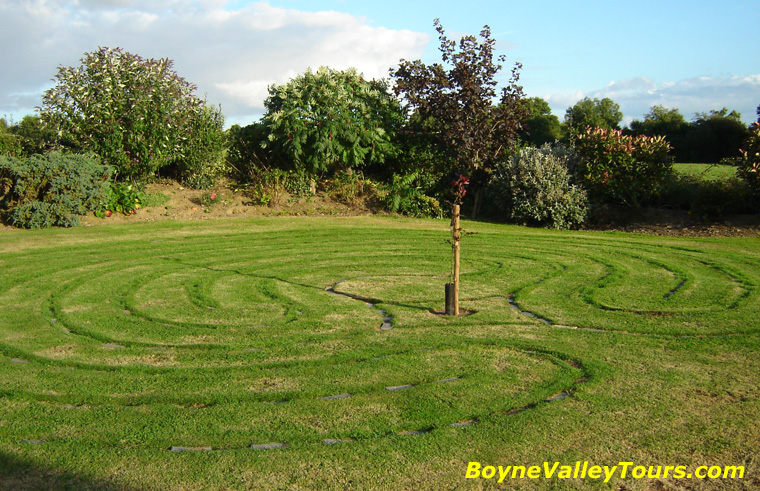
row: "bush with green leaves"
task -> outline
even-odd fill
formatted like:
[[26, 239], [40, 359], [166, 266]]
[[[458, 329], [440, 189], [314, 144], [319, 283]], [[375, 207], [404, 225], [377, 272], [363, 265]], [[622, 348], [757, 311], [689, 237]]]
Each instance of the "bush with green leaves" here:
[[[760, 194], [760, 122], [755, 122], [750, 128], [750, 135], [744, 142], [740, 151], [737, 173], [752, 189], [756, 193]], [[758, 111], [760, 114], [760, 107]]]
[[18, 157], [22, 155], [23, 149], [20, 139], [10, 131], [5, 120], [5, 119], [0, 118], [0, 157]]
[[207, 146], [201, 143], [207, 136], [205, 132], [220, 133], [222, 129], [220, 124], [199, 123], [197, 119], [206, 117], [205, 103], [193, 94], [196, 88], [173, 70], [173, 61], [166, 59], [146, 59], [117, 48], [101, 48], [97, 51], [85, 54], [79, 67], [59, 67], [54, 87], [45, 92], [40, 114], [46, 128], [54, 130], [63, 145], [78, 150], [92, 152], [100, 156], [103, 162], [113, 166], [118, 177], [123, 180], [144, 180], [155, 174], [157, 170], [174, 161], [190, 162], [189, 167], [194, 170], [199, 166], [196, 161], [206, 159]]
[[106, 211], [121, 213], [126, 215], [133, 214], [136, 210], [140, 208], [142, 192], [136, 185], [119, 182], [115, 182], [109, 187], [105, 204], [100, 209], [96, 210], [96, 215], [100, 217], [104, 217]]
[[102, 209], [107, 202], [112, 170], [109, 166], [100, 165], [96, 157], [80, 155], [66, 155], [55, 151], [44, 155], [34, 155], [25, 159], [7, 158], [0, 158], [0, 205], [4, 211], [5, 222], [13, 226], [24, 228], [44, 228], [54, 226], [70, 227], [78, 224], [80, 215]]
[[562, 145], [553, 147], [548, 143], [539, 148], [530, 147], [522, 149], [507, 161], [496, 166], [489, 183], [488, 192], [495, 207], [513, 221], [520, 223], [539, 225], [559, 229], [574, 228], [584, 223], [588, 212], [586, 192], [578, 186], [571, 183], [571, 176], [568, 170], [573, 158], [572, 151]]
[[282, 157], [280, 161], [290, 161], [296, 168], [317, 174], [361, 167], [384, 161], [393, 148], [392, 135], [403, 122], [403, 115], [399, 101], [389, 91], [386, 81], [366, 80], [353, 68], [343, 71], [322, 67], [315, 72], [309, 70], [282, 85], [274, 85], [269, 88], [269, 97], [265, 100], [266, 114], [262, 120], [268, 130], [268, 138], [265, 144], [267, 150]]
[[736, 177], [732, 177], [724, 179], [705, 179], [699, 176], [675, 173], [665, 180], [660, 191], [660, 195], [656, 204], [662, 208], [686, 210], [694, 217], [707, 221], [720, 219], [728, 215], [745, 214], [751, 214], [757, 212], [757, 200], [753, 198], [752, 191], [747, 183]]
[[663, 136], [650, 137], [641, 135], [624, 135], [621, 130], [609, 130], [596, 127], [588, 127], [575, 138], [575, 147], [580, 157], [575, 173], [581, 183], [594, 199], [619, 203], [639, 209], [645, 201], [655, 196], [663, 182], [672, 172], [672, 164], [668, 157], [670, 146]]
[[332, 178], [323, 180], [321, 184], [325, 191], [328, 197], [337, 202], [350, 206], [358, 206], [361, 202], [370, 198], [376, 197], [378, 191], [377, 184], [371, 180], [364, 177], [363, 174], [351, 171], [340, 173]]
[[230, 168], [226, 160], [226, 135], [223, 130], [224, 118], [220, 108], [210, 106], [206, 106], [199, 109], [196, 117], [191, 120], [186, 128], [186, 138], [184, 147], [179, 157], [168, 166], [174, 171], [174, 177], [180, 182], [191, 188], [202, 189], [212, 187], [218, 179], [230, 174]]
[[403, 214], [408, 216], [420, 218], [424, 217], [439, 218], [443, 217], [443, 211], [439, 202], [436, 198], [426, 195], [421, 182], [423, 176], [418, 172], [413, 172], [406, 175], [393, 174], [387, 193], [382, 200], [383, 207], [390, 212]]

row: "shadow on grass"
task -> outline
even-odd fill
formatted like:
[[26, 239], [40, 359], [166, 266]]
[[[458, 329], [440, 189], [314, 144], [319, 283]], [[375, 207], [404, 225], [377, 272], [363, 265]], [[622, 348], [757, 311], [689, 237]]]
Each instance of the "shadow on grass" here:
[[105, 479], [82, 475], [77, 475], [70, 472], [47, 467], [28, 459], [0, 451], [0, 490], [65, 490], [78, 491], [82, 490], [101, 491], [147, 491], [147, 489], [122, 485]]

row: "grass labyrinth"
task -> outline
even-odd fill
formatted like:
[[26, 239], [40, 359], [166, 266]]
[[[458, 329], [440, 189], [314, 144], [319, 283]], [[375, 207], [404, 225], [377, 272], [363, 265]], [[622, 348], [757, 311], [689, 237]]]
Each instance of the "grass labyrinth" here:
[[[760, 259], [756, 239], [727, 241], [666, 240], [610, 234], [560, 233], [473, 223], [463, 249], [462, 306], [472, 314], [454, 319], [439, 315], [450, 260], [445, 222], [358, 218], [342, 220], [269, 219], [150, 225], [32, 233], [8, 232], [1, 238], [0, 324], [0, 464], [10, 476], [22, 469], [52, 480], [110, 480], [136, 485], [244, 488], [257, 482], [277, 487], [316, 482], [328, 487], [351, 475], [356, 488], [371, 488], [381, 478], [403, 489], [414, 465], [438, 468], [439, 479], [461, 480], [468, 458], [512, 458], [500, 452], [509, 432], [536, 459], [583, 457], [569, 445], [541, 451], [542, 437], [535, 426], [552, 426], [552, 413], [570, 411], [569, 423], [578, 417], [576, 403], [601, 413], [647, 406], [646, 396], [628, 393], [626, 366], [674, 358], [688, 364], [696, 357], [728, 356], [746, 359], [757, 353]], [[677, 377], [660, 390], [723, 390], [744, 396], [744, 414], [757, 416], [757, 360], [726, 381], [700, 379], [704, 366], [694, 366], [685, 382]], [[353, 457], [379, 453], [380, 465], [370, 473]], [[599, 440], [587, 448], [599, 458], [635, 458], [620, 451], [598, 455]], [[288, 474], [295, 462], [323, 462], [321, 467]], [[666, 444], [698, 443], [699, 428]], [[745, 451], [747, 443], [740, 439], [720, 459]], [[209, 466], [222, 461], [232, 470], [213, 476]], [[620, 442], [638, 426], [620, 422]], [[136, 470], [122, 466], [125, 453], [140, 464]], [[663, 368], [644, 377], [673, 379]], [[603, 416], [588, 418], [591, 425], [603, 425]], [[407, 449], [406, 455], [388, 455], [395, 449]], [[665, 421], [655, 428], [670, 434]]]

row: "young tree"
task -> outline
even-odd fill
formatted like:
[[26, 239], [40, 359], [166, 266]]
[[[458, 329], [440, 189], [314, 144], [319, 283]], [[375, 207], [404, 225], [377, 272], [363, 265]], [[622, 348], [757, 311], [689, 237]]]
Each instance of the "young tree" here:
[[619, 125], [623, 118], [619, 105], [609, 98], [597, 99], [591, 99], [587, 97], [577, 102], [578, 103], [566, 110], [564, 122], [570, 137], [574, 137], [584, 132], [587, 126], [599, 128], [608, 130], [613, 129], [620, 129]]
[[[167, 59], [146, 59], [117, 48], [101, 48], [97, 51], [85, 54], [79, 67], [59, 67], [54, 87], [45, 92], [41, 109], [41, 118], [46, 127], [54, 130], [64, 145], [77, 149], [96, 153], [107, 163], [114, 167], [121, 178], [142, 180], [173, 161], [193, 158], [188, 133], [199, 126], [195, 120], [206, 115], [203, 110], [221, 112], [205, 103], [194, 95], [195, 87], [172, 70], [173, 62]], [[202, 130], [223, 138], [220, 114], [212, 119], [216, 122]]]
[[[494, 52], [495, 40], [491, 38], [490, 28], [485, 25], [480, 34], [481, 42], [474, 36], [465, 36], [457, 43], [447, 38], [438, 18], [433, 22], [439, 36], [443, 65], [437, 63], [429, 66], [418, 60], [413, 61], [401, 60], [398, 68], [390, 72], [395, 81], [395, 92], [406, 100], [408, 111], [431, 123], [433, 132], [453, 156], [460, 172], [471, 177], [476, 196], [473, 216], [477, 215], [482, 191], [482, 185], [488, 172], [511, 148], [527, 114], [523, 99], [522, 87], [518, 85], [520, 64], [515, 63], [508, 82], [497, 97], [497, 77], [506, 58], [501, 54], [494, 63]], [[476, 188], [480, 180], [481, 187]]]
[[308, 70], [285, 84], [269, 86], [269, 96], [265, 102], [267, 112], [262, 120], [269, 130], [269, 141], [266, 145], [275, 153], [288, 157], [298, 168], [317, 173], [363, 166], [383, 161], [392, 150], [391, 137], [403, 120], [400, 103], [389, 91], [385, 81], [366, 80], [353, 68], [343, 71], [322, 67], [315, 72]]

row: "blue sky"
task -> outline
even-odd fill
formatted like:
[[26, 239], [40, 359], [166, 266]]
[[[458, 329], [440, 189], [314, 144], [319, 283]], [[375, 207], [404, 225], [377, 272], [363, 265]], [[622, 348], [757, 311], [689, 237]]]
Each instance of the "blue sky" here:
[[500, 52], [506, 55], [505, 79], [513, 62], [522, 62], [521, 82], [527, 95], [545, 98], [561, 120], [566, 109], [583, 97], [610, 97], [620, 104], [626, 120], [640, 119], [654, 103], [679, 108], [688, 120], [697, 112], [726, 107], [740, 111], [745, 122], [755, 121], [760, 97], [760, 55], [756, 32], [760, 19], [758, 0], [702, 1], [492, 1], [446, 2], [442, 1], [272, 0], [265, 2], [239, 0], [0, 0], [0, 64], [0, 114], [18, 118], [34, 111], [45, 88], [50, 87], [58, 65], [75, 66], [83, 54], [100, 46], [117, 46], [146, 57], [168, 57], [175, 60], [178, 73], [197, 85], [209, 102], [221, 104], [229, 123], [247, 124], [261, 117], [267, 84], [283, 82], [308, 68], [326, 65], [336, 68], [357, 67], [369, 77], [384, 77], [399, 59], [421, 59], [428, 63], [439, 61], [438, 41], [432, 20], [438, 16], [451, 39], [478, 32], [488, 23]]

